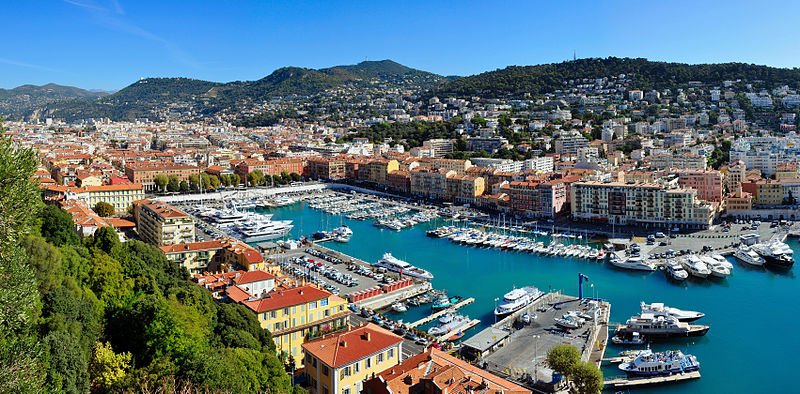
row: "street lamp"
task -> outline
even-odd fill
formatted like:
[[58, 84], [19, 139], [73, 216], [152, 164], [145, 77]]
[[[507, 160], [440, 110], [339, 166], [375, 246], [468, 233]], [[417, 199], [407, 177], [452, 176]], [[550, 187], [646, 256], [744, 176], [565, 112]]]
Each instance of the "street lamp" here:
[[497, 322], [497, 312], [496, 314], [497, 307], [497, 303], [499, 300], [499, 298], [494, 298], [495, 308], [494, 315], [494, 319], [495, 325]]
[[541, 335], [533, 335], [534, 341], [534, 370], [533, 383], [535, 384], [538, 380], [538, 340], [540, 336]]

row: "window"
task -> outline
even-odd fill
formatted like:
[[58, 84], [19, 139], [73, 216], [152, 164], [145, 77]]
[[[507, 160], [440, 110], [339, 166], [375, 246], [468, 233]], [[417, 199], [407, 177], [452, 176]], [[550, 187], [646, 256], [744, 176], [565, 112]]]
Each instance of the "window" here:
[[323, 385], [322, 390], [322, 394], [329, 394], [329, 391], [327, 387]]
[[315, 369], [317, 366], [317, 360], [316, 358], [312, 358], [312, 365]]
[[387, 356], [390, 360], [394, 355], [394, 350], [393, 348], [388, 350], [388, 356]]
[[365, 361], [365, 368], [367, 368], [367, 369], [371, 367], [371, 358], [367, 358]]
[[354, 373], [358, 373], [360, 370], [360, 362], [357, 362], [353, 365]]
[[270, 314], [270, 318], [275, 319], [277, 315], [276, 316], [276, 311], [271, 311]]
[[383, 362], [384, 356], [382, 352], [377, 355], [377, 363], [379, 363]]
[[342, 394], [350, 394], [351, 390], [350, 392], [350, 388], [344, 388], [342, 392]]
[[329, 369], [328, 367], [323, 365], [322, 370], [324, 376], [329, 376]]
[[328, 299], [326, 298], [321, 300], [320, 299], [319, 305], [322, 306], [327, 306], [328, 304]]
[[311, 310], [316, 309], [317, 305], [317, 302], [315, 301], [313, 302], [311, 302], [307, 305], [309, 305], [309, 310]]
[[285, 315], [289, 315], [289, 313], [290, 309], [288, 307], [283, 309], [283, 314]]

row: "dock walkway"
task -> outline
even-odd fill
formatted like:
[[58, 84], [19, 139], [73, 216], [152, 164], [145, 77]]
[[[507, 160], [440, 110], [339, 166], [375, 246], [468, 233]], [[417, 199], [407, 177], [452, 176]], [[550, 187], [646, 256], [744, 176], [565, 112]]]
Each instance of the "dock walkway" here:
[[604, 385], [616, 388], [623, 387], [629, 387], [653, 384], [669, 383], [700, 378], [701, 376], [699, 371], [693, 371], [680, 374], [676, 374], [667, 376], [661, 376], [637, 378], [632, 378], [622, 377], [604, 381]]
[[405, 325], [409, 328], [413, 328], [422, 325], [440, 317], [448, 313], [453, 312], [464, 306], [468, 305], [474, 302], [475, 300], [474, 298], [470, 297], [460, 301], [453, 305], [414, 322], [408, 323]]

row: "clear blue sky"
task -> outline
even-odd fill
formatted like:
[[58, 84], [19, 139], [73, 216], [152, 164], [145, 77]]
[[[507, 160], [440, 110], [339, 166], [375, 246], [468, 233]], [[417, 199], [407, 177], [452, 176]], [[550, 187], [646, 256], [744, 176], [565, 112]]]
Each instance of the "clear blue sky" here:
[[38, 0], [22, 0], [3, 3], [3, 43], [0, 55], [0, 87], [53, 82], [86, 88], [119, 89], [142, 77], [181, 76], [216, 81], [259, 79], [280, 67], [289, 65], [316, 68], [388, 58], [416, 68], [447, 75], [467, 75], [512, 65], [542, 64], [570, 59], [574, 49], [580, 57], [624, 56], [693, 63], [737, 61], [785, 67], [800, 66], [800, 42], [796, 19], [800, 9], [798, 1], [577, 1], [332, 1], [264, 1]]

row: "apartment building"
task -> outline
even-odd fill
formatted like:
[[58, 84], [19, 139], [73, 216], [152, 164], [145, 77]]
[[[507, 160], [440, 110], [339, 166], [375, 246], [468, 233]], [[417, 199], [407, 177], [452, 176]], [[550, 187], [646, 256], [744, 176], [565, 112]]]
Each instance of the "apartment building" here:
[[578, 132], [565, 132], [555, 139], [555, 152], [560, 155], [567, 155], [572, 156], [577, 154], [578, 149], [588, 147], [589, 141]]
[[791, 162], [778, 163], [776, 167], [775, 180], [789, 179], [795, 179], [800, 178], [800, 173], [797, 161], [789, 161]]
[[311, 179], [316, 179], [340, 180], [346, 178], [346, 163], [344, 159], [334, 158], [313, 157], [308, 159], [306, 166], [306, 173]]
[[485, 182], [484, 178], [474, 176], [458, 174], [453, 174], [446, 177], [446, 182], [447, 192], [444, 199], [449, 201], [451, 200], [457, 203], [464, 204], [471, 204], [475, 202], [475, 198], [483, 194], [485, 190]]
[[379, 160], [372, 160], [364, 164], [359, 166], [358, 177], [360, 181], [366, 182], [378, 185], [385, 185], [387, 182], [387, 175], [392, 172], [399, 170], [399, 164], [397, 160], [377, 159]]
[[661, 154], [650, 156], [650, 167], [657, 170], [672, 169], [706, 170], [707, 166], [707, 161], [705, 156], [691, 153], [687, 153], [675, 154], [669, 153], [667, 154]]
[[690, 188], [696, 190], [699, 199], [711, 202], [717, 202], [721, 203], [723, 200], [723, 176], [718, 170], [708, 170], [704, 171], [694, 170], [685, 170], [677, 172], [678, 180], [678, 185], [684, 188]]
[[248, 174], [257, 170], [262, 172], [265, 175], [280, 175], [284, 172], [288, 174], [294, 173], [299, 174], [304, 174], [306, 163], [305, 159], [301, 158], [280, 158], [276, 159], [263, 160], [257, 159], [245, 159], [240, 161], [234, 165], [234, 171], [242, 180], [246, 180]]
[[553, 172], [554, 166], [554, 161], [553, 157], [547, 156], [542, 156], [524, 160], [523, 165], [523, 170], [528, 170], [533, 171], [539, 173], [548, 173]]
[[111, 185], [72, 187], [56, 185], [47, 185], [43, 192], [45, 200], [50, 201], [77, 200], [82, 200], [89, 207], [93, 207], [99, 202], [105, 202], [111, 204], [114, 208], [116, 213], [124, 213], [131, 209], [133, 202], [144, 198], [144, 190], [142, 184], [119, 184], [117, 185]]
[[139, 235], [142, 240], [156, 246], [160, 246], [189, 243], [195, 242], [195, 230], [194, 221], [192, 217], [184, 212], [168, 204], [161, 202], [146, 200], [142, 200], [134, 202], [134, 217], [136, 221]]
[[510, 182], [505, 188], [509, 196], [509, 207], [512, 211], [525, 214], [531, 217], [535, 217], [552, 218], [564, 211], [567, 201], [567, 197], [566, 184], [560, 180], [554, 180], [545, 182], [521, 181]]
[[313, 285], [289, 287], [275, 285], [275, 276], [262, 271], [253, 271], [246, 274], [250, 276], [240, 278], [225, 291], [228, 298], [233, 301], [242, 304], [255, 313], [262, 328], [270, 330], [278, 353], [285, 352], [293, 359], [297, 368], [303, 367], [305, 343], [324, 334], [344, 329], [348, 326], [350, 311], [347, 306], [347, 301]]
[[453, 153], [454, 147], [453, 140], [447, 139], [433, 139], [429, 140], [423, 141], [423, 148], [430, 150], [433, 158], [441, 158], [445, 157], [449, 153]]
[[387, 180], [386, 184], [388, 189], [394, 193], [405, 194], [409, 194], [411, 191], [411, 177], [409, 171], [393, 171], [387, 175]]
[[418, 159], [419, 166], [415, 168], [443, 170], [450, 170], [460, 174], [466, 173], [469, 168], [473, 167], [471, 160], [447, 159], [437, 159]]
[[401, 363], [403, 344], [402, 338], [372, 323], [350, 329], [345, 332], [330, 335], [302, 344], [305, 351], [304, 369], [311, 394], [357, 394], [362, 392], [364, 380]]
[[697, 198], [697, 191], [689, 189], [668, 189], [661, 185], [649, 183], [632, 183], [587, 181], [571, 184], [571, 209], [573, 218], [579, 220], [619, 225], [676, 226], [687, 228], [708, 228], [717, 213], [718, 204], [701, 201]]
[[752, 194], [746, 192], [738, 191], [737, 193], [729, 194], [726, 198], [726, 211], [731, 215], [737, 215], [741, 212], [750, 212], [753, 208], [753, 198]]
[[155, 178], [162, 175], [168, 177], [177, 176], [180, 181], [188, 181], [190, 176], [200, 174], [200, 169], [196, 166], [166, 162], [132, 162], [125, 165], [125, 175], [131, 182], [142, 184], [146, 191], [153, 191], [156, 189]]
[[446, 199], [448, 194], [447, 183], [447, 178], [456, 174], [456, 171], [444, 169], [439, 169], [417, 168], [410, 172], [410, 193], [415, 196], [433, 199]]
[[206, 272], [214, 272], [227, 271], [231, 269], [243, 269], [248, 271], [259, 270], [268, 270], [263, 256], [254, 247], [235, 239], [219, 239], [215, 240], [160, 246], [160, 248], [168, 260], [186, 268], [190, 274], [198, 274]]

